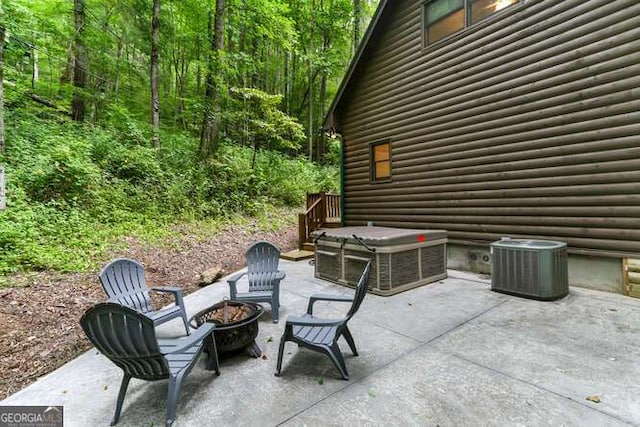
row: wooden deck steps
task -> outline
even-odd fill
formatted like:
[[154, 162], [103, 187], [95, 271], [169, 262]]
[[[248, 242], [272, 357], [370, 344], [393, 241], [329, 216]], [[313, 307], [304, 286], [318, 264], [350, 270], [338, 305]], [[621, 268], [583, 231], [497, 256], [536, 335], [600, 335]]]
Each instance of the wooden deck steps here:
[[314, 256], [313, 250], [310, 251], [302, 249], [304, 250], [295, 250], [284, 253], [281, 253], [280, 258], [287, 260], [294, 261], [299, 261], [308, 259]]
[[325, 222], [322, 224], [322, 228], [339, 228], [342, 226], [340, 218], [327, 218]]
[[307, 193], [306, 212], [298, 214], [298, 232], [299, 236], [298, 243], [298, 249], [312, 252], [314, 251], [313, 239], [312, 235], [316, 231], [323, 228], [337, 228], [342, 226], [341, 215], [341, 196], [338, 194], [329, 194], [324, 191], [319, 193]]

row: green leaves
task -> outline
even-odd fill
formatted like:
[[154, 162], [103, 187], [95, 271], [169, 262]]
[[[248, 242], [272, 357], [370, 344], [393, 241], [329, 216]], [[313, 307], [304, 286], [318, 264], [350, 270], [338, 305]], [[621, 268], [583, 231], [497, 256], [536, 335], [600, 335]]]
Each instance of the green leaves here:
[[[105, 250], [124, 235], [135, 234], [150, 236], [168, 231], [168, 224], [191, 220], [212, 219], [242, 214], [255, 214], [272, 205], [302, 206], [306, 192], [337, 188], [337, 168], [322, 167], [298, 158], [290, 158], [277, 151], [261, 150], [252, 170], [253, 148], [226, 142], [222, 144], [218, 161], [203, 163], [196, 161], [194, 150], [199, 141], [185, 133], [162, 133], [163, 147], [159, 150], [133, 143], [125, 144], [127, 128], [101, 127], [43, 120], [22, 110], [10, 112], [7, 122], [9, 126], [6, 151], [0, 155], [0, 161], [6, 166], [8, 208], [0, 212], [0, 273], [16, 271], [50, 269], [66, 271], [81, 271], [93, 268], [102, 258]], [[131, 126], [142, 127], [146, 125], [131, 118]]]
[[274, 150], [296, 152], [300, 147], [305, 137], [302, 125], [294, 118], [287, 115], [278, 108], [282, 100], [282, 95], [270, 95], [258, 89], [248, 88], [231, 88], [229, 91], [234, 102], [230, 105], [232, 111], [228, 113], [227, 118], [238, 125], [235, 129], [229, 129], [228, 136], [231, 140], [238, 142], [247, 141], [255, 147], [262, 147]]

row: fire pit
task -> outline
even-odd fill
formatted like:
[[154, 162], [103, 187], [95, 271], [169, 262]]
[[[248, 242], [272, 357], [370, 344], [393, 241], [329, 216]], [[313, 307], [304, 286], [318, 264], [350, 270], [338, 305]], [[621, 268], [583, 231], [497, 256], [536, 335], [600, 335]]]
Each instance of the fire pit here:
[[[251, 357], [257, 358], [261, 356], [261, 350], [255, 342], [258, 332], [258, 318], [263, 314], [264, 310], [259, 304], [225, 300], [199, 312], [191, 318], [190, 323], [192, 327], [196, 328], [206, 322], [210, 322], [216, 325], [213, 333], [218, 353], [227, 353], [236, 352], [245, 348]], [[205, 339], [205, 348], [209, 348], [211, 336]]]

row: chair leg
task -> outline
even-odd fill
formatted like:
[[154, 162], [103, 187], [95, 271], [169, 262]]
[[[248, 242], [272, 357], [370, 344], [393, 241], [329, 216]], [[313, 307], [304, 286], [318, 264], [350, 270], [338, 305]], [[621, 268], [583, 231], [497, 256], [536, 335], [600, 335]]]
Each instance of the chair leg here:
[[217, 350], [214, 333], [213, 333], [205, 339], [204, 343], [206, 352], [208, 356], [206, 370], [214, 370], [216, 375], [218, 376], [220, 375], [219, 366], [219, 362]]
[[175, 376], [170, 376], [169, 380], [168, 389], [167, 406], [166, 427], [171, 427], [176, 418], [177, 406], [178, 401], [181, 388], [181, 384], [183, 379], [183, 372], [182, 372]]
[[274, 323], [278, 323], [279, 321], [279, 301], [277, 300], [273, 300], [271, 301], [272, 315], [272, 322]]
[[358, 356], [358, 353], [355, 344], [354, 340], [347, 326], [346, 328], [346, 325], [342, 331], [342, 334], [347, 342], [354, 356]]
[[114, 416], [110, 424], [111, 426], [115, 426], [119, 420], [122, 408], [124, 399], [129, 383], [131, 376], [124, 374], [121, 384], [117, 400], [116, 408]]
[[187, 335], [190, 335], [190, 329], [187, 317], [186, 312], [184, 309], [182, 313], [182, 318], [186, 331]]
[[276, 370], [275, 376], [280, 376], [282, 363], [283, 355], [285, 344], [287, 340], [286, 332], [284, 333], [280, 341], [278, 356]]
[[325, 354], [327, 354], [337, 368], [341, 375], [344, 380], [349, 380], [349, 376], [346, 367], [342, 354], [336, 342], [332, 346], [325, 348]]

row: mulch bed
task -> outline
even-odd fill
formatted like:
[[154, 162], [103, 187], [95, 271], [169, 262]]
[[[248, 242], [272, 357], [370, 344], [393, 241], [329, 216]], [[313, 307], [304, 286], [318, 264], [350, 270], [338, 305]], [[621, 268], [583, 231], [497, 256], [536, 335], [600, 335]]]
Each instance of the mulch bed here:
[[[105, 295], [97, 279], [98, 271], [80, 274], [64, 274], [48, 272], [34, 273], [12, 277], [20, 287], [0, 289], [0, 398], [5, 398], [77, 356], [91, 347], [78, 322], [84, 311], [94, 304], [105, 300]], [[233, 226], [225, 229], [212, 238], [202, 241], [180, 233], [178, 229], [174, 240], [159, 247], [145, 247], [134, 239], [130, 239], [128, 249], [111, 255], [136, 259], [145, 266], [146, 278], [149, 286], [169, 285], [180, 286], [185, 294], [198, 290], [196, 275], [214, 266], [222, 267], [228, 274], [244, 266], [244, 252], [249, 245], [258, 240], [266, 240], [275, 244], [283, 251], [293, 250], [297, 245], [297, 228], [292, 226], [275, 232], [252, 231], [255, 227], [250, 224], [245, 226]], [[161, 306], [170, 300], [165, 298], [154, 300], [154, 305]]]

